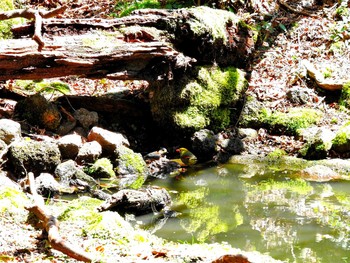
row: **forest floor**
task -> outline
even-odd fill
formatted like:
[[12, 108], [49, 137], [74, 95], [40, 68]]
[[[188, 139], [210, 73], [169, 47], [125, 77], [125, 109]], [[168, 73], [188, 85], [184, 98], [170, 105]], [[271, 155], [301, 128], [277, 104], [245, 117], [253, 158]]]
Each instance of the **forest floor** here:
[[[302, 74], [301, 65], [302, 60], [307, 60], [316, 66], [329, 80], [340, 81], [348, 80], [350, 73], [350, 51], [347, 40], [346, 30], [341, 30], [339, 26], [342, 22], [335, 16], [336, 4], [310, 9], [309, 12], [317, 16], [306, 15], [281, 7], [273, 14], [273, 18], [264, 24], [266, 36], [261, 45], [257, 50], [251, 68], [251, 77], [247, 94], [256, 97], [259, 101], [263, 101], [267, 108], [288, 111], [289, 107], [299, 106], [288, 99], [288, 91], [293, 87], [298, 87], [306, 90], [310, 99], [301, 106], [315, 108], [322, 108], [328, 115], [320, 125], [328, 126], [335, 125], [330, 121], [335, 113], [339, 119], [339, 126], [347, 119], [347, 113], [342, 114], [338, 112], [340, 91], [328, 91], [318, 88], [314, 82]], [[1, 226], [0, 239], [1, 251], [8, 251], [8, 257], [4, 254], [0, 256], [0, 261], [19, 262], [76, 262], [56, 254], [48, 255], [44, 243], [40, 239], [40, 232], [27, 223], [16, 224], [2, 216], [0, 222]], [[96, 1], [90, 0], [74, 1], [66, 0], [70, 8], [60, 16], [69, 18], [92, 17], [109, 18], [114, 11], [114, 1], [110, 0]], [[269, 152], [278, 147], [284, 149], [288, 152], [293, 153], [301, 146], [301, 142], [294, 137], [286, 136], [267, 135], [265, 130], [261, 129], [258, 135], [265, 136], [266, 140], [260, 140], [247, 147], [247, 152], [254, 151]], [[90, 95], [95, 92], [102, 92], [107, 89], [125, 85], [121, 82], [108, 81], [107, 84], [92, 80], [83, 79], [78, 81], [74, 80], [74, 93], [82, 95]], [[20, 8], [31, 6], [36, 7], [53, 8], [61, 1], [22, 1]], [[63, 228], [62, 236], [68, 236], [72, 229]], [[300, 1], [289, 1], [290, 5], [299, 8], [298, 4]], [[134, 89], [143, 83], [135, 83]], [[345, 41], [335, 41], [342, 37]]]

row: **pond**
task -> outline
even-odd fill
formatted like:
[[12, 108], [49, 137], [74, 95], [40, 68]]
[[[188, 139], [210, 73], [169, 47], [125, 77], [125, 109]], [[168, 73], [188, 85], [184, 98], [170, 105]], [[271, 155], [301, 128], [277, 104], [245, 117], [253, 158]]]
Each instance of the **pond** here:
[[266, 169], [267, 166], [255, 167], [249, 164], [227, 164], [219, 166], [187, 171], [181, 178], [171, 178], [153, 181], [152, 184], [164, 187], [172, 192], [174, 203], [173, 209], [180, 214], [176, 217], [171, 217], [166, 220], [156, 220], [155, 215], [151, 215], [136, 218], [142, 227], [153, 231], [156, 235], [169, 240], [192, 243], [197, 242], [226, 242], [237, 248], [247, 251], [257, 251], [268, 254], [276, 259], [288, 262], [350, 262], [350, 182], [342, 181], [317, 183], [293, 178], [293, 172], [286, 169]]

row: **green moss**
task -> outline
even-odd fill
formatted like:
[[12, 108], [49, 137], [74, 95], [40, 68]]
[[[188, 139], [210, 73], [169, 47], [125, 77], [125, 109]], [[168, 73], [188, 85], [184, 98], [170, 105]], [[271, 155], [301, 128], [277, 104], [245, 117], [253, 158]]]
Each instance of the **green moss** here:
[[342, 106], [346, 107], [348, 110], [350, 107], [350, 82], [348, 82], [344, 84], [342, 89], [341, 94], [339, 101], [339, 105]]
[[300, 179], [284, 181], [274, 181], [276, 180], [268, 179], [270, 180], [263, 181], [259, 183], [258, 187], [259, 191], [266, 191], [282, 189], [289, 190], [289, 191], [303, 195], [306, 195], [312, 193], [313, 189], [313, 187], [307, 181]]
[[309, 127], [318, 123], [321, 119], [323, 115], [321, 111], [313, 109], [301, 108], [293, 108], [288, 112], [283, 112], [277, 111], [273, 112], [267, 109], [262, 109], [258, 115], [259, 120], [264, 126], [269, 128], [272, 131], [281, 133], [285, 132], [289, 134], [296, 135], [299, 129]]
[[116, 176], [114, 171], [113, 169], [113, 165], [109, 159], [107, 158], [102, 158], [97, 160], [96, 160], [94, 164], [90, 167], [83, 170], [86, 172], [90, 175], [101, 178], [112, 178]]
[[194, 130], [197, 130], [208, 127], [216, 131], [225, 128], [230, 124], [231, 118], [231, 114], [230, 107], [238, 101], [246, 87], [246, 82], [243, 76], [243, 73], [232, 67], [222, 69], [215, 67], [201, 67], [198, 72], [197, 79], [188, 82], [180, 92], [179, 97], [189, 105], [173, 112], [173, 118], [174, 122], [178, 127], [185, 128], [190, 128]]
[[145, 181], [147, 177], [148, 173], [147, 166], [141, 154], [135, 153], [130, 149], [124, 146], [120, 146], [118, 150], [118, 156], [117, 160], [118, 166], [116, 169], [118, 174], [122, 176], [136, 175], [136, 179], [129, 183], [125, 186], [133, 189], [137, 189], [141, 187]]
[[335, 137], [332, 141], [332, 146], [334, 150], [342, 152], [349, 151], [348, 148], [350, 144], [350, 123], [347, 123], [341, 127], [337, 132]]
[[[12, 19], [4, 20], [0, 21], [0, 39], [7, 39], [12, 37], [11, 27], [15, 24], [23, 23], [21, 22], [25, 19], [19, 18], [16, 18]], [[1, 0], [0, 3], [0, 11], [7, 11], [15, 9], [13, 0]]]
[[81, 197], [70, 202], [68, 206], [66, 206], [64, 211], [58, 216], [58, 220], [65, 221], [86, 221], [95, 220], [95, 218], [99, 218], [99, 214], [96, 209], [99, 206], [104, 202], [102, 201], [94, 198], [86, 197]]
[[212, 9], [208, 7], [204, 6], [199, 6], [201, 7], [190, 8], [190, 12], [194, 15], [193, 19], [190, 19], [189, 22], [190, 27], [196, 35], [205, 35], [209, 32], [213, 37], [214, 41], [219, 41], [225, 43], [228, 41], [226, 29], [226, 25], [227, 21], [232, 21], [234, 24], [238, 22], [238, 17], [234, 13], [228, 12], [224, 12], [221, 10]]
[[2, 213], [6, 211], [8, 212], [12, 210], [24, 209], [24, 206], [29, 203], [29, 200], [23, 192], [17, 189], [9, 187], [5, 187], [0, 189], [0, 201], [1, 199], [0, 206], [0, 213]]
[[136, 0], [131, 2], [127, 1], [117, 1], [117, 5], [115, 7], [116, 13], [113, 13], [112, 16], [119, 17], [121, 17], [129, 15], [132, 11], [140, 9], [151, 8], [160, 8], [161, 6], [158, 0], [144, 0], [138, 1]]
[[280, 149], [275, 149], [275, 150], [267, 155], [267, 158], [272, 161], [277, 160], [275, 159], [280, 159], [282, 157], [287, 155], [287, 154], [284, 150]]

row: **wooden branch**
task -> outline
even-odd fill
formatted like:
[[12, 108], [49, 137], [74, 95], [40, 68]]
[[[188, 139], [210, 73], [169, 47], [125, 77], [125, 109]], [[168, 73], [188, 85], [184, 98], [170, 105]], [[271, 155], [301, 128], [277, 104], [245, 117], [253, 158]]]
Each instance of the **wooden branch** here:
[[43, 18], [49, 18], [55, 16], [62, 13], [67, 9], [67, 5], [64, 5], [60, 7], [50, 11], [37, 10], [33, 9], [15, 10], [4, 12], [0, 12], [0, 20], [4, 20], [13, 18], [22, 17], [28, 19], [34, 19], [35, 23], [34, 27], [35, 27], [34, 35], [33, 36], [33, 40], [37, 42], [39, 46], [39, 51], [44, 46], [44, 42], [42, 36], [42, 24]]
[[25, 208], [29, 211], [35, 214], [42, 223], [44, 228], [48, 234], [48, 239], [51, 246], [55, 249], [71, 257], [80, 261], [89, 262], [93, 261], [90, 255], [80, 248], [76, 247], [64, 240], [61, 236], [59, 232], [58, 221], [55, 217], [48, 212], [45, 206], [44, 200], [41, 196], [37, 194], [33, 172], [28, 174], [28, 180], [30, 189], [34, 202], [32, 206]]
[[300, 10], [298, 10], [294, 8], [285, 2], [281, 0], [277, 0], [277, 1], [279, 5], [284, 7], [285, 9], [289, 10], [294, 13], [307, 16], [320, 18], [320, 16], [319, 15], [310, 13], [306, 11]]

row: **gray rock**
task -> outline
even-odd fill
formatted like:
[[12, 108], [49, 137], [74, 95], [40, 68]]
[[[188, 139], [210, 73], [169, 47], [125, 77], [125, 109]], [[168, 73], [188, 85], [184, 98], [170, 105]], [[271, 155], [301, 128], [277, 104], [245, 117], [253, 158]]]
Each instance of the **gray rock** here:
[[195, 132], [191, 139], [192, 141], [192, 149], [198, 159], [202, 160], [200, 161], [206, 160], [210, 160], [212, 157], [216, 152], [216, 142], [217, 138], [214, 133], [213, 131], [206, 129], [202, 129], [202, 130]]
[[21, 129], [20, 124], [16, 122], [9, 119], [0, 119], [0, 140], [4, 141], [7, 145], [16, 140], [20, 139], [21, 137]]
[[80, 123], [83, 128], [87, 129], [98, 124], [98, 116], [97, 112], [92, 111], [88, 111], [88, 110], [84, 108], [79, 108], [81, 109], [76, 110], [73, 115], [74, 115], [75, 119]]
[[90, 141], [92, 142], [87, 142], [83, 144], [83, 145], [79, 150], [76, 160], [79, 163], [92, 163], [98, 159], [101, 156], [102, 152], [102, 148], [100, 144], [96, 141]]
[[255, 129], [249, 128], [239, 128], [238, 131], [238, 137], [245, 140], [254, 140], [258, 138], [258, 133]]
[[130, 145], [127, 139], [120, 133], [113, 132], [97, 127], [93, 127], [89, 133], [87, 137], [88, 141], [96, 141], [101, 145], [103, 150], [109, 153], [113, 153], [116, 149], [118, 146], [123, 145], [128, 146]]
[[63, 186], [65, 187], [69, 187], [73, 185], [76, 186], [81, 186], [86, 190], [90, 190], [85, 188], [93, 187], [97, 185], [97, 182], [90, 176], [84, 173], [76, 164], [73, 160], [69, 160], [67, 161], [62, 163], [57, 166], [55, 170], [55, 176], [59, 179], [59, 183]]
[[11, 144], [8, 154], [10, 163], [17, 177], [23, 177], [30, 171], [37, 175], [43, 172], [52, 172], [61, 161], [61, 154], [57, 144], [47, 141], [20, 140], [15, 142]]
[[75, 134], [72, 134], [61, 137], [57, 142], [63, 159], [74, 159], [77, 155], [79, 151], [83, 144], [82, 137], [79, 135]]
[[302, 105], [302, 104], [306, 104], [313, 101], [312, 100], [313, 96], [316, 96], [316, 94], [312, 94], [310, 89], [298, 87], [294, 87], [287, 91], [286, 95], [287, 97], [292, 103]]
[[299, 152], [301, 156], [306, 159], [311, 159], [315, 160], [322, 159], [326, 158], [332, 146], [332, 141], [335, 137], [335, 133], [330, 130], [322, 127], [320, 128], [309, 130], [313, 132], [311, 132], [307, 133], [307, 129], [302, 132], [308, 136], [303, 135], [309, 140], [307, 142]]
[[52, 197], [60, 193], [60, 185], [50, 173], [42, 173], [37, 177], [35, 178], [35, 182], [37, 189], [37, 193], [45, 197]]

